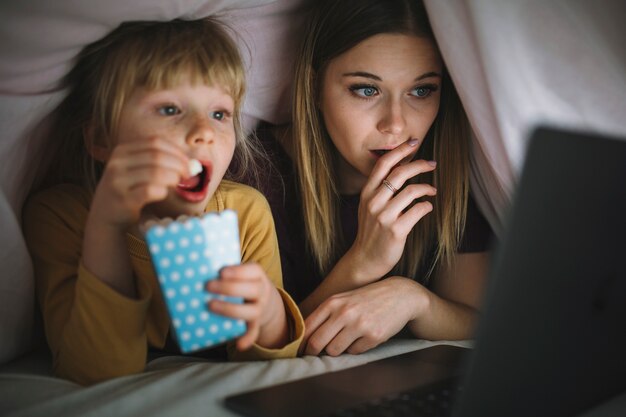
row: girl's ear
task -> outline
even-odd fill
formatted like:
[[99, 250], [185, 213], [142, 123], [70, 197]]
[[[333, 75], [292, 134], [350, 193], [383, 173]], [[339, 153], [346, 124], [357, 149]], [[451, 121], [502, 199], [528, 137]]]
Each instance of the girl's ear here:
[[84, 146], [88, 153], [93, 159], [104, 163], [109, 159], [110, 155], [110, 151], [107, 146], [98, 144], [95, 138], [94, 129], [91, 124], [83, 129], [83, 134]]

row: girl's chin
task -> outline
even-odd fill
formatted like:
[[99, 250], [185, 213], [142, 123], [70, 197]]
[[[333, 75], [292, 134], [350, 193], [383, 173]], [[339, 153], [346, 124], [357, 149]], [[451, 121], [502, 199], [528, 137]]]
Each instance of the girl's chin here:
[[144, 215], [147, 215], [151, 217], [164, 218], [168, 217], [172, 218], [176, 218], [182, 215], [191, 216], [195, 216], [202, 215], [205, 211], [208, 202], [208, 198], [197, 202], [190, 202], [183, 199], [176, 195], [170, 195], [167, 199], [159, 202], [152, 203], [144, 208]]

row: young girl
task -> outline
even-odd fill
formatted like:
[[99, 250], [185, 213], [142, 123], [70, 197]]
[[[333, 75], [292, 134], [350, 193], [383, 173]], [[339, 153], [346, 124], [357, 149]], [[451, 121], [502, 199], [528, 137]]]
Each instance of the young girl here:
[[[222, 269], [220, 277], [206, 286], [210, 292], [245, 298], [243, 305], [214, 300], [208, 306], [213, 312], [247, 321], [248, 330], [230, 351], [237, 358], [273, 358], [295, 356], [303, 333], [303, 320], [295, 304], [283, 290], [279, 255], [271, 212], [263, 196], [251, 188], [221, 178], [237, 176], [228, 170], [233, 155], [242, 169], [252, 169], [253, 151], [241, 135], [239, 109], [244, 92], [244, 72], [236, 46], [218, 22], [209, 19], [196, 21], [138, 22], [124, 24], [102, 40], [86, 48], [65, 80], [70, 93], [57, 110], [51, 139], [65, 141], [56, 171], [62, 173], [64, 182], [38, 194], [26, 204], [23, 229], [34, 261], [37, 291], [57, 375], [85, 384], [143, 371], [149, 347], [164, 349], [170, 330], [166, 308], [138, 225], [149, 219], [234, 209], [238, 212], [243, 264]], [[202, 172], [190, 174], [189, 160], [201, 161]]]
[[[276, 192], [267, 192], [277, 224], [286, 288], [297, 299], [306, 318], [305, 352], [311, 354], [367, 351], [407, 327], [416, 337], [428, 339], [459, 339], [471, 337], [486, 270], [490, 230], [469, 197], [469, 130], [467, 120], [444, 66], [422, 5], [416, 0], [374, 0], [342, 1], [325, 0], [315, 3], [296, 62], [292, 127], [263, 129], [257, 134], [273, 156], [285, 184], [286, 198]], [[271, 144], [274, 136], [296, 163], [294, 173], [280, 146]], [[302, 230], [300, 237], [292, 231]]]

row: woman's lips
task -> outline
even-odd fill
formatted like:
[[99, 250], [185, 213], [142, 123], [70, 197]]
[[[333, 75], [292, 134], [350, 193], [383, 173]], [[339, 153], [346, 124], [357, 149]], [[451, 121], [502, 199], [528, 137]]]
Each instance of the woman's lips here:
[[202, 162], [202, 171], [198, 174], [189, 178], [181, 180], [175, 189], [177, 194], [183, 199], [189, 202], [193, 202], [194, 203], [203, 201], [206, 197], [211, 175], [211, 164], [208, 162]]
[[[396, 149], [397, 147], [402, 145], [402, 143], [394, 145], [392, 145], [385, 148], [375, 149], [371, 149], [370, 151], [371, 155], [377, 159], [381, 157], [387, 153]], [[410, 159], [412, 156], [408, 158]]]
[[376, 149], [369, 151], [377, 158], [378, 158], [382, 156], [391, 150], [392, 149]]

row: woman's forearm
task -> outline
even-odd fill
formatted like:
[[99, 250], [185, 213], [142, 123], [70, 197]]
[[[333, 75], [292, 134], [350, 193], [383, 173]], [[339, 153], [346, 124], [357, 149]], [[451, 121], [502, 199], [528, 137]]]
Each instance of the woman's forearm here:
[[339, 260], [335, 266], [318, 287], [305, 299], [301, 302], [299, 306], [302, 313], [305, 318], [317, 308], [320, 304], [333, 295], [358, 288], [369, 283], [361, 279], [358, 270], [355, 266], [351, 256], [347, 254]]
[[474, 308], [464, 304], [442, 298], [430, 291], [425, 289], [423, 293], [421, 307], [417, 317], [408, 322], [407, 326], [416, 337], [429, 340], [459, 340], [468, 339], [473, 337], [474, 328], [480, 313]]

